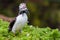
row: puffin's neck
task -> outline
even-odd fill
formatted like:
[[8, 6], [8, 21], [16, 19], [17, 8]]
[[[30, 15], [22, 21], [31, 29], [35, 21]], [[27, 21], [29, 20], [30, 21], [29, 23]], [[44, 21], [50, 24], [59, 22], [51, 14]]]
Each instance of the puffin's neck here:
[[28, 16], [27, 15], [26, 13], [24, 13], [20, 15], [24, 16]]

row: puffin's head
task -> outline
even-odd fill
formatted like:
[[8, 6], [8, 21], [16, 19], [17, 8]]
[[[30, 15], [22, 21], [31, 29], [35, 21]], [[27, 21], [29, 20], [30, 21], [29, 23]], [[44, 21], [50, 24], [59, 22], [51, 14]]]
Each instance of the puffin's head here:
[[19, 6], [19, 14], [25, 13], [29, 13], [28, 9], [27, 8], [26, 3], [21, 3]]

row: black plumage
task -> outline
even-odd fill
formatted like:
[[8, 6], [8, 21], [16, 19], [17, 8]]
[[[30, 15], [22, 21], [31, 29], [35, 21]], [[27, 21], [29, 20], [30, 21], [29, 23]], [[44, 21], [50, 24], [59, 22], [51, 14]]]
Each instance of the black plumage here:
[[10, 22], [8, 30], [9, 33], [11, 31], [14, 24], [16, 20], [16, 17], [13, 21], [12, 19], [12, 22]]

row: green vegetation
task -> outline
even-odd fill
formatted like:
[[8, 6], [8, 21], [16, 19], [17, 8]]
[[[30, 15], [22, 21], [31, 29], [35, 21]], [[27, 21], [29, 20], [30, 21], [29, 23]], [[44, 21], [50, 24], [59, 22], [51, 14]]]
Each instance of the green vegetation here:
[[20, 33], [18, 32], [15, 36], [12, 32], [8, 33], [8, 28], [9, 22], [4, 21], [3, 22], [1, 18], [0, 20], [0, 40], [60, 40], [60, 31], [57, 30], [59, 29], [50, 29], [49, 27], [45, 28], [40, 28], [36, 27], [35, 29], [35, 27], [30, 25], [31, 26], [27, 25], [23, 28], [22, 33]]

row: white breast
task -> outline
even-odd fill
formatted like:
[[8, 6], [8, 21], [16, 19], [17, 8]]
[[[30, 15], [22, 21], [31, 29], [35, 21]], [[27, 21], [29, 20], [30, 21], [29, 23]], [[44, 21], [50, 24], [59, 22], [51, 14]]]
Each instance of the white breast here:
[[27, 22], [28, 20], [28, 18], [25, 12], [24, 14], [22, 14], [16, 17], [16, 21], [12, 29], [12, 32], [15, 33], [17, 31], [21, 30]]

